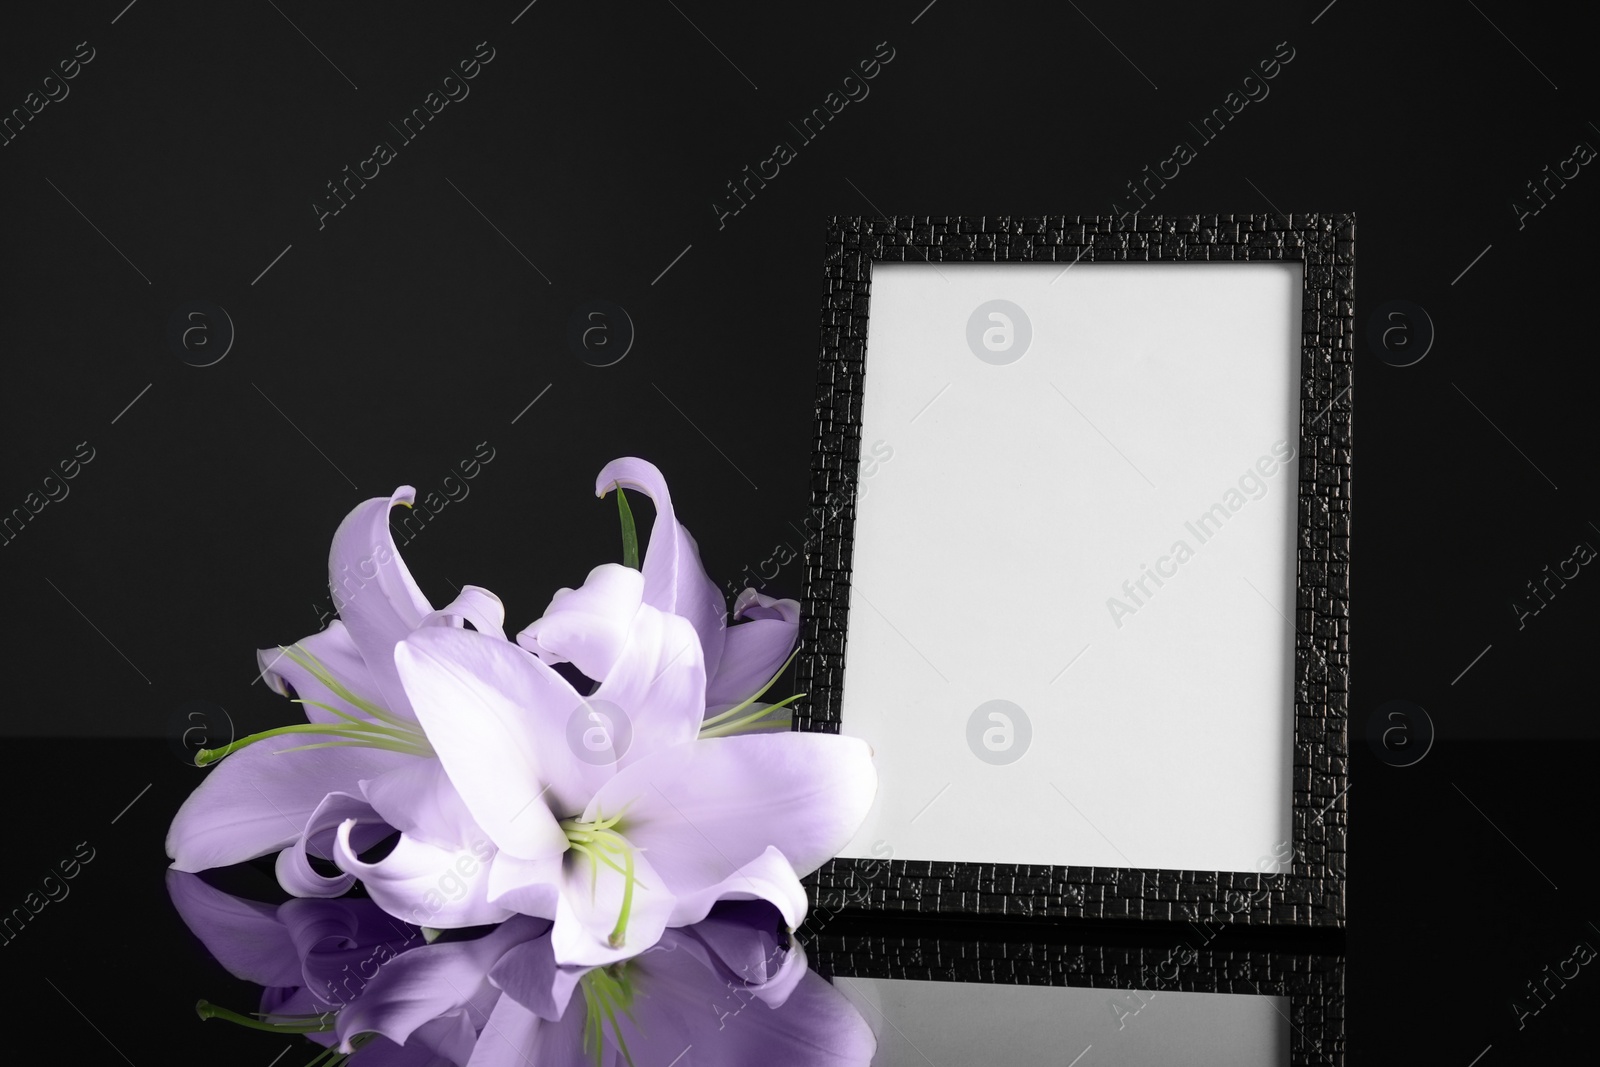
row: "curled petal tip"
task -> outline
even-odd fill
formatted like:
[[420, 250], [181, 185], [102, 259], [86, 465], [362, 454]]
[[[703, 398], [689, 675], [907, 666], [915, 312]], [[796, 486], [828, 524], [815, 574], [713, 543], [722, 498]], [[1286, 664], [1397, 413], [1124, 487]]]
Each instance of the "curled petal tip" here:
[[631, 456], [623, 456], [608, 462], [597, 475], [596, 490], [602, 496], [612, 487], [631, 486], [639, 489], [654, 499], [665, 496], [666, 490], [664, 478], [658, 467], [646, 460]]

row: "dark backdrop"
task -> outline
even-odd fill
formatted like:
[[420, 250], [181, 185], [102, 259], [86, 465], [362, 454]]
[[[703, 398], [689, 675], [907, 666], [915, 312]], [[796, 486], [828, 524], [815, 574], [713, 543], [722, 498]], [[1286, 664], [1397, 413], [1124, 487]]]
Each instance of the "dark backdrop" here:
[[[328, 537], [354, 503], [404, 484], [439, 493], [462, 459], [493, 456], [403, 551], [437, 604], [467, 581], [497, 590], [518, 627], [617, 548], [614, 510], [591, 495], [595, 472], [618, 454], [653, 458], [719, 582], [759, 565], [807, 513], [823, 219], [832, 214], [1102, 215], [1136, 207], [1128, 189], [1187, 141], [1196, 157], [1140, 191], [1162, 213], [1358, 212], [1354, 547], [1351, 1000], [1356, 1059], [1513, 1062], [1578, 1038], [1600, 983], [1585, 971], [1520, 1027], [1510, 1002], [1581, 939], [1600, 945], [1590, 874], [1596, 698], [1588, 679], [1598, 589], [1579, 543], [1597, 546], [1587, 254], [1595, 219], [1591, 42], [1572, 16], [1514, 4], [979, 4], [958, 0], [762, 7], [715, 2], [411, 4], [105, 2], [7, 11], [0, 37], [5, 365], [0, 493], [0, 567], [8, 597], [5, 797], [14, 825], [4, 908], [86, 837], [104, 855], [4, 953], [25, 1003], [63, 1039], [108, 1053], [90, 1019], [139, 1064], [207, 1040], [261, 1048], [186, 1014], [189, 1001], [224, 984], [164, 908], [159, 835], [196, 777], [169, 749], [194, 700], [225, 711], [240, 733], [282, 721], [283, 705], [254, 680], [253, 648], [298, 639], [323, 623]], [[1425, 708], [1438, 739], [1424, 761], [1401, 769], [1378, 760], [1360, 737], [1388, 700]], [[610, 350], [573, 348], [568, 325], [588, 301], [604, 301]], [[740, 207], [727, 185], [760, 168], [782, 141], [796, 153]], [[810, 142], [792, 128], [833, 92], [854, 96]], [[1256, 96], [1209, 142], [1191, 125], [1246, 90]], [[456, 95], [410, 139], [392, 126], [445, 88]], [[171, 983], [134, 990], [125, 981], [156, 965], [176, 971]], [[791, 564], [767, 588], [798, 597], [803, 574]], [[1270, 82], [1244, 80], [1286, 54]], [[441, 81], [476, 56], [471, 81]], [[394, 158], [363, 165], [382, 140]]]

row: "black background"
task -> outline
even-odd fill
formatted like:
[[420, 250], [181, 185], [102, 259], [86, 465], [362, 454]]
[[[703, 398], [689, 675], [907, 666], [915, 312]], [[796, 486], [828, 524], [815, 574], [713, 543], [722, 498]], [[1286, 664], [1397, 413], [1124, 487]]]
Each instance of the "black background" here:
[[[4, 367], [0, 514], [10, 514], [86, 441], [95, 458], [0, 549], [7, 599], [4, 809], [12, 815], [0, 908], [11, 909], [82, 839], [98, 849], [72, 890], [2, 948], [13, 1005], [52, 1038], [116, 1063], [98, 1028], [132, 1062], [264, 1062], [276, 1040], [195, 1020], [193, 999], [249, 1000], [190, 940], [164, 901], [161, 836], [198, 774], [170, 750], [188, 700], [224, 707], [239, 734], [285, 721], [286, 705], [254, 681], [254, 650], [320, 629], [329, 536], [354, 503], [407, 483], [426, 494], [487, 441], [495, 459], [402, 551], [435, 604], [469, 581], [496, 590], [518, 628], [617, 549], [614, 508], [593, 498], [593, 476], [613, 456], [644, 455], [661, 466], [714, 579], [728, 581], [765, 560], [807, 514], [823, 219], [830, 214], [1103, 214], [1257, 66], [1286, 41], [1295, 58], [1148, 206], [1162, 213], [1358, 212], [1357, 323], [1394, 299], [1425, 307], [1438, 335], [1421, 363], [1392, 367], [1362, 339], [1355, 384], [1350, 992], [1352, 1062], [1523, 1063], [1584, 1044], [1600, 982], [1587, 968], [1519, 1030], [1511, 1001], [1582, 939], [1600, 946], [1591, 882], [1596, 699], [1589, 680], [1598, 579], [1586, 568], [1520, 628], [1513, 601], [1584, 541], [1597, 546], [1587, 263], [1597, 201], [1589, 166], [1521, 221], [1512, 202], [1583, 142], [1600, 145], [1589, 39], [1568, 17], [1512, 4], [981, 5], [959, 0], [757, 8], [722, 3], [233, 4], [110, 1], [6, 12], [0, 42], [0, 108], [9, 113], [85, 40], [95, 57], [1, 152]], [[1395, 698], [1427, 708], [1439, 739], [1416, 767], [1387, 767], [1360, 740], [1375, 710]], [[596, 298], [625, 307], [638, 334], [625, 360], [596, 368], [566, 343], [573, 310]], [[166, 340], [173, 313], [189, 300], [225, 307], [237, 336], [222, 362], [194, 368]], [[389, 129], [485, 40], [495, 57], [410, 145]], [[805, 146], [789, 130], [885, 41], [894, 54], [869, 87]], [[383, 139], [398, 157], [320, 228], [313, 204]], [[714, 204], [782, 140], [799, 156], [721, 225]], [[767, 583], [770, 594], [801, 594], [797, 563]]]

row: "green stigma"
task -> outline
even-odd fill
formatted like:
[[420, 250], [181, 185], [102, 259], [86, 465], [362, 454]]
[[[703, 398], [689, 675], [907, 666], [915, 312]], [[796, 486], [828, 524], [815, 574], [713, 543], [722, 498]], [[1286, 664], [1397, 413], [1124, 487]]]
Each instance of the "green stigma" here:
[[593, 1055], [597, 1067], [603, 1062], [603, 1047], [604, 1029], [608, 1024], [614, 1042], [630, 1067], [634, 1062], [621, 1031], [618, 1013], [636, 1023], [631, 1010], [634, 997], [628, 962], [624, 962], [591, 970], [584, 975], [579, 984], [585, 998], [586, 1012], [583, 1050]]
[[591, 894], [595, 889], [599, 867], [603, 865], [623, 875], [624, 879], [623, 897], [616, 925], [609, 936], [611, 947], [619, 947], [623, 944], [637, 882], [633, 848], [616, 828], [623, 817], [623, 812], [614, 816], [588, 821], [573, 819], [562, 820], [560, 824], [566, 835], [569, 846], [575, 853], [587, 857], [594, 866], [591, 871]]
[[283, 655], [302, 667], [335, 696], [371, 718], [362, 718], [318, 701], [296, 698], [295, 702], [322, 708], [339, 718], [339, 722], [294, 724], [253, 734], [216, 749], [202, 749], [195, 755], [196, 766], [207, 766], [244, 747], [269, 738], [299, 734], [309, 734], [332, 737], [336, 740], [300, 745], [282, 752], [337, 746], [358, 746], [391, 750], [424, 757], [435, 755], [420, 727], [353, 693], [300, 644], [291, 647], [281, 647]]

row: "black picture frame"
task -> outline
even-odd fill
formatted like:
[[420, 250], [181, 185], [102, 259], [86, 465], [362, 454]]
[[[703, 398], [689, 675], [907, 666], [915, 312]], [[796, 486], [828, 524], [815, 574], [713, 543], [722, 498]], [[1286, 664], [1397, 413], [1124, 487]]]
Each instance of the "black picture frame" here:
[[[942, 924], [935, 934], [912, 920], [890, 932], [844, 919], [799, 932], [813, 968], [831, 982], [853, 978], [1039, 986], [1064, 986], [1128, 991], [1118, 1010], [1136, 1013], [1163, 991], [1283, 997], [1288, 1005], [1290, 1067], [1344, 1067], [1347, 1047], [1346, 959], [1342, 945], [1278, 931], [1242, 940], [1210, 925], [1146, 926], [1149, 935], [1131, 941], [1095, 937], [1080, 927], [1061, 930], [1053, 936], [1020, 938], [977, 923]], [[1060, 1063], [1071, 1059], [1073, 1050], [1065, 1050]]]
[[807, 543], [801, 653], [797, 665], [799, 690], [808, 696], [795, 710], [794, 729], [838, 733], [852, 570], [852, 545], [873, 264], [880, 262], [1208, 262], [1299, 261], [1303, 264], [1293, 673], [1292, 858], [1288, 870], [1269, 875], [1236, 872], [882, 859], [835, 858], [807, 879], [817, 907], [838, 911], [1186, 922], [1217, 920], [1249, 925], [1344, 927], [1346, 912], [1352, 366], [1354, 354], [1354, 214], [1178, 216], [957, 216], [831, 217], [826, 226], [821, 336], [811, 487], [813, 535]]

